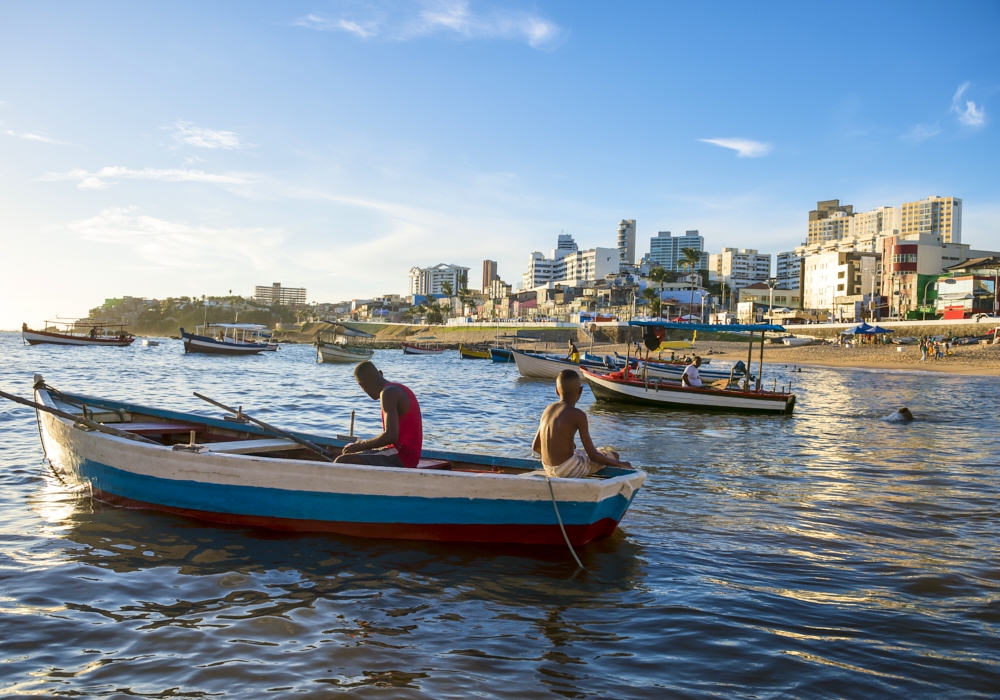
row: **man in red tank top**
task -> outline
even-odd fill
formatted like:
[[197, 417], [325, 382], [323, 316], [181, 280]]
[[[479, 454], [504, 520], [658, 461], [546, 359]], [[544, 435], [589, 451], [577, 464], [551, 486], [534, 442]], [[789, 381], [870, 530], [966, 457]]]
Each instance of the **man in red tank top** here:
[[414, 468], [419, 463], [422, 447], [422, 423], [419, 405], [413, 392], [404, 385], [387, 381], [373, 363], [366, 361], [358, 364], [354, 372], [356, 380], [364, 392], [381, 403], [383, 433], [373, 438], [352, 443], [344, 447], [341, 455], [335, 461], [347, 463]]

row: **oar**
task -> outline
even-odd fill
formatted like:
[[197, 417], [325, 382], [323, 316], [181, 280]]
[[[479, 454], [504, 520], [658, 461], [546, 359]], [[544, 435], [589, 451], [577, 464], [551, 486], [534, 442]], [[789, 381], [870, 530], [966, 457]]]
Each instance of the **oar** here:
[[313, 443], [305, 439], [256, 419], [248, 415], [240, 409], [235, 409], [225, 405], [201, 394], [194, 392], [194, 396], [229, 412], [237, 415], [257, 425], [267, 431], [273, 434], [293, 441], [312, 451], [326, 460], [331, 462], [335, 461], [336, 455]]
[[0, 397], [41, 411], [46, 412], [71, 421], [82, 424], [94, 430], [119, 437], [155, 445], [162, 447], [162, 444], [144, 437], [110, 427], [92, 420], [53, 408], [0, 391]]

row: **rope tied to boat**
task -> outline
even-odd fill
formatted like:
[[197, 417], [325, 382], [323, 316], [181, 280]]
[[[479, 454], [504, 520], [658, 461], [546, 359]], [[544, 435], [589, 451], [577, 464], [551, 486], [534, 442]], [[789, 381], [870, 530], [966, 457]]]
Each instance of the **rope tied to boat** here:
[[570, 541], [560, 514], [552, 485], [551, 480], [548, 474], [544, 473], [559, 526], [565, 541], [575, 561], [579, 568], [590, 573], [582, 563]]

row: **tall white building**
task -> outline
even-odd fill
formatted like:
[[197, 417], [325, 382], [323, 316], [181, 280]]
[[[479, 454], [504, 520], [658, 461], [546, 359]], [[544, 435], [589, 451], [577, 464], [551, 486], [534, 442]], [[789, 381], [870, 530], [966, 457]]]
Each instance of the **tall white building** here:
[[442, 286], [445, 282], [451, 283], [452, 292], [457, 292], [461, 285], [462, 278], [467, 279], [469, 268], [460, 266], [441, 263], [432, 267], [424, 268], [412, 267], [409, 273], [410, 281], [409, 294], [425, 296], [444, 293]]
[[709, 277], [711, 281], [725, 282], [729, 289], [739, 289], [758, 282], [766, 282], [771, 275], [771, 254], [759, 254], [756, 249], [723, 248], [721, 253], [709, 255], [708, 265]]
[[889, 235], [894, 235], [900, 230], [901, 216], [900, 208], [889, 206], [882, 206], [870, 211], [856, 213], [853, 218], [853, 237], [860, 239], [871, 239]]
[[635, 220], [623, 220], [620, 221], [618, 231], [618, 252], [620, 265], [635, 265], [636, 225]]
[[704, 238], [700, 235], [698, 230], [687, 230], [683, 236], [673, 237], [670, 231], [659, 231], [657, 236], [650, 239], [650, 253], [644, 257], [644, 261], [652, 265], [658, 265], [669, 271], [682, 271], [681, 262], [683, 258], [682, 249], [691, 248], [698, 250], [701, 254], [701, 260], [695, 269], [704, 270], [708, 269], [708, 255], [704, 250]]
[[800, 277], [802, 258], [795, 251], [778, 253], [776, 257], [776, 271], [777, 287], [784, 289], [798, 289], [800, 284]]
[[579, 282], [583, 282], [604, 279], [606, 275], [617, 273], [619, 269], [619, 253], [616, 249], [606, 248], [597, 248], [585, 251], [580, 251], [570, 235], [560, 235], [557, 247], [553, 249], [551, 258], [547, 258], [540, 252], [531, 253], [528, 263], [528, 271], [522, 276], [522, 285], [525, 290], [546, 286], [552, 283], [562, 283], [573, 287]]

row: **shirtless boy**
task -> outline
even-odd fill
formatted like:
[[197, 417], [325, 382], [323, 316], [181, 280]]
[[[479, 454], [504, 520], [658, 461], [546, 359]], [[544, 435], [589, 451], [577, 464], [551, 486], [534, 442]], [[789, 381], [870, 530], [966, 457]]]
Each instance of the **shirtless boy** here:
[[[575, 406], [582, 393], [582, 379], [574, 370], [563, 370], [557, 377], [556, 388], [561, 400], [550, 405], [544, 410], [532, 447], [533, 451], [540, 453], [544, 470], [550, 476], [569, 478], [579, 478], [595, 473], [605, 466], [630, 467], [630, 463], [618, 460], [618, 453], [596, 449], [591, 438], [586, 414]], [[584, 450], [576, 450], [575, 437], [578, 431]]]

